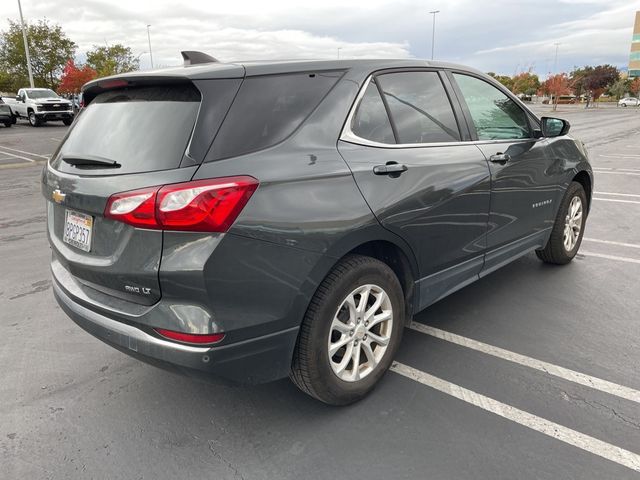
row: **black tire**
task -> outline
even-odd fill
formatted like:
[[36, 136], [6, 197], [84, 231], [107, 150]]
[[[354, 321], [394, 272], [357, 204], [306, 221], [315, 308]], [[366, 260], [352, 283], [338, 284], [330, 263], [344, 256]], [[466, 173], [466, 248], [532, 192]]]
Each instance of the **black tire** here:
[[16, 115], [13, 115], [12, 118], [12, 122], [10, 123], [15, 124], [17, 123], [17, 119]]
[[12, 126], [13, 122], [9, 120], [10, 121], [7, 121], [3, 122], [5, 127], [8, 128], [10, 128]]
[[72, 124], [73, 120], [74, 119], [65, 119], [64, 118], [63, 123], [66, 126], [70, 126]]
[[28, 113], [28, 119], [31, 126], [35, 127], [39, 127], [42, 123], [41, 119], [32, 111]]
[[[588, 205], [585, 191], [583, 187], [580, 183], [573, 181], [569, 186], [563, 198], [557, 214], [551, 234], [546, 246], [540, 250], [535, 250], [539, 259], [546, 263], [561, 265], [569, 263], [575, 256], [580, 248], [587, 216], [587, 211]], [[573, 247], [569, 250], [565, 249], [564, 240], [565, 223], [569, 207], [574, 197], [579, 197], [582, 203], [582, 214], [580, 231], [577, 239]]]
[[[335, 266], [319, 286], [311, 301], [302, 323], [294, 353], [290, 378], [302, 391], [325, 403], [333, 405], [345, 405], [353, 403], [365, 397], [374, 387], [390, 366], [400, 343], [405, 325], [405, 304], [402, 288], [398, 279], [392, 269], [384, 263], [374, 258], [358, 255], [348, 255]], [[328, 344], [333, 318], [349, 294], [359, 287], [371, 284], [375, 285], [386, 292], [392, 309], [392, 319], [388, 345], [375, 367], [360, 379], [355, 381], [346, 381], [338, 377], [331, 367]], [[360, 364], [364, 366], [369, 362], [360, 360]]]

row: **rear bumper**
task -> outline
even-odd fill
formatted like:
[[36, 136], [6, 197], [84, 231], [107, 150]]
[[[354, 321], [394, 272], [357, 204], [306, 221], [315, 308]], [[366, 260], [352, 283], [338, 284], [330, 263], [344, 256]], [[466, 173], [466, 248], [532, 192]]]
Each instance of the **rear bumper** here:
[[74, 301], [53, 276], [53, 291], [58, 304], [73, 321], [90, 334], [121, 351], [148, 363], [170, 370], [193, 376], [211, 376], [240, 383], [261, 383], [285, 377], [290, 369], [290, 361], [298, 333], [298, 327], [218, 347], [202, 347], [179, 344], [153, 336], [142, 328], [115, 320], [87, 308]]

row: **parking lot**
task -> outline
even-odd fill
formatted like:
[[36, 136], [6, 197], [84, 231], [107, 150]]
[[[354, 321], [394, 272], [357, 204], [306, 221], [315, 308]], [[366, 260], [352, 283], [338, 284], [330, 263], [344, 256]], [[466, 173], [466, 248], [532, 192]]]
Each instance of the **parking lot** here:
[[235, 479], [550, 479], [625, 479], [640, 478], [640, 108], [560, 106], [554, 115], [549, 106], [533, 105], [537, 114], [564, 117], [572, 123], [571, 133], [586, 143], [595, 172], [595, 194], [579, 256], [567, 267], [550, 267], [531, 254], [450, 296], [417, 315], [411, 328], [407, 328], [397, 361], [373, 394], [358, 404], [343, 408], [328, 407], [302, 394], [287, 380], [259, 386], [217, 385], [175, 375], [131, 359], [88, 335], [67, 318], [53, 299], [48, 263], [50, 254], [45, 231], [45, 210], [38, 183], [43, 164], [68, 129], [59, 122], [32, 129], [24, 121], [0, 132], [0, 456], [0, 479], [140, 479], [144, 478]]

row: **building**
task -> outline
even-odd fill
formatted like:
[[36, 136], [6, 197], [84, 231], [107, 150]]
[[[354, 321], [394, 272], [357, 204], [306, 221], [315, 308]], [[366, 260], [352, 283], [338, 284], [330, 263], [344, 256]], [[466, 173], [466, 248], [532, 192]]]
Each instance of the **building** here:
[[629, 78], [633, 78], [640, 77], [640, 11], [636, 12], [630, 55], [628, 74]]

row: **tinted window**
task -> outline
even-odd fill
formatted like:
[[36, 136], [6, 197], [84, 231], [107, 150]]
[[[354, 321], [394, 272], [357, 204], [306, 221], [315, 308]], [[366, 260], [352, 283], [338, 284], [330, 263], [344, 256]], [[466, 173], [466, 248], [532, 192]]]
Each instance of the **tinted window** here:
[[300, 125], [319, 103], [341, 76], [343, 72], [317, 72], [251, 77], [245, 79], [214, 142], [213, 149], [213, 158], [217, 159], [240, 155], [269, 147], [285, 139]]
[[436, 72], [404, 72], [380, 75], [377, 78], [389, 107], [391, 117], [395, 125], [398, 136], [398, 143], [425, 143], [459, 141], [460, 135], [453, 111], [447, 95], [439, 76]]
[[[52, 166], [62, 171], [79, 173], [79, 169], [62, 161], [63, 156], [90, 156], [117, 162], [122, 166], [117, 169], [109, 169], [108, 174], [132, 173], [177, 168], [181, 161], [192, 132], [200, 103], [200, 93], [192, 86], [177, 86], [149, 87], [113, 90], [100, 94], [82, 111], [59, 150], [53, 158]], [[105, 170], [81, 169], [81, 174], [104, 174]]]
[[479, 140], [508, 139], [530, 138], [530, 129], [526, 114], [515, 102], [495, 87], [484, 81], [467, 75], [455, 74], [454, 75], [469, 109]]
[[351, 129], [353, 133], [359, 137], [373, 141], [383, 143], [395, 143], [395, 140], [391, 125], [384, 105], [375, 82], [373, 80], [369, 84], [362, 98], [352, 122]]

